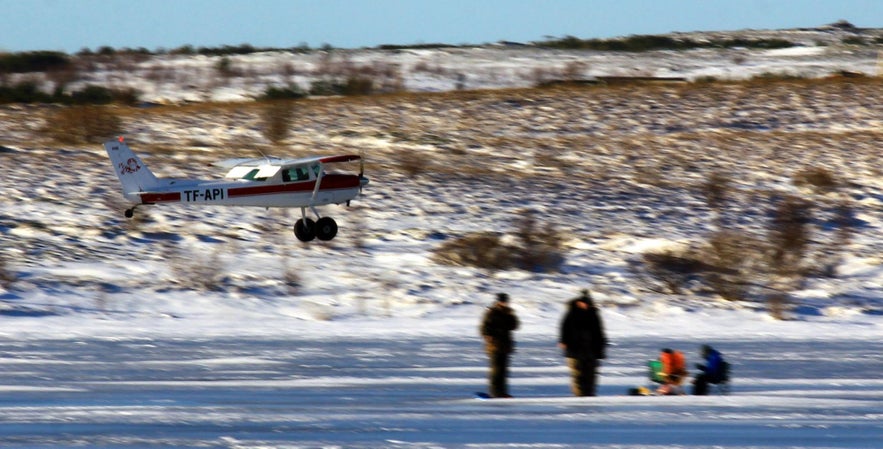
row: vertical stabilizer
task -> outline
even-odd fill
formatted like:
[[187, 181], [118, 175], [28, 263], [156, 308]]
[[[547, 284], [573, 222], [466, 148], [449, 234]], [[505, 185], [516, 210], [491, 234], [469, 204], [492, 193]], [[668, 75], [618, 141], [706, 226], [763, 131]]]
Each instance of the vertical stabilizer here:
[[160, 183], [156, 177], [133, 151], [128, 146], [122, 137], [118, 139], [108, 141], [104, 143], [105, 149], [111, 161], [113, 167], [122, 185], [123, 194], [129, 201], [140, 203], [139, 192], [154, 190]]

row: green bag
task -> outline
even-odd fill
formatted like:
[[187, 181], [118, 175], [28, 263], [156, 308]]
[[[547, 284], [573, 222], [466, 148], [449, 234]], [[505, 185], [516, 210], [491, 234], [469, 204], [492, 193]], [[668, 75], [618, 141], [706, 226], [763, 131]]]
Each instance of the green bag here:
[[649, 371], [648, 374], [651, 381], [657, 383], [665, 383], [665, 376], [663, 372], [662, 366], [662, 362], [658, 360], [652, 360], [648, 362]]

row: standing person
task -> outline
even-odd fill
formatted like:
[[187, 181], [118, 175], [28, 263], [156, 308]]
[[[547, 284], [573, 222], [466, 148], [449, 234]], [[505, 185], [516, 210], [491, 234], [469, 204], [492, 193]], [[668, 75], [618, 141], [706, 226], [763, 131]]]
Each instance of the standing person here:
[[570, 301], [568, 310], [561, 323], [560, 330], [559, 346], [564, 352], [572, 376], [571, 388], [574, 395], [579, 396], [595, 396], [597, 383], [597, 367], [606, 356], [605, 350], [607, 343], [602, 321], [588, 290], [583, 290], [580, 296]]
[[498, 293], [494, 304], [487, 308], [483, 318], [480, 331], [485, 343], [485, 348], [490, 360], [490, 370], [489, 377], [490, 389], [489, 393], [492, 398], [507, 398], [511, 397], [508, 391], [507, 380], [510, 354], [514, 351], [514, 340], [512, 334], [519, 326], [519, 321], [513, 310], [509, 305], [509, 296], [505, 293]]

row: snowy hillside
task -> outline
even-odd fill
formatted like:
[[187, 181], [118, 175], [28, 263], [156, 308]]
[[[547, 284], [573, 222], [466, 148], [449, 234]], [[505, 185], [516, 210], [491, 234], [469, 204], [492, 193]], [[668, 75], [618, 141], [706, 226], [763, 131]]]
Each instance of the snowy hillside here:
[[[0, 326], [1, 390], [0, 444], [16, 446], [401, 447], [584, 447], [587, 441], [599, 447], [871, 447], [880, 435], [880, 341], [883, 336], [883, 202], [880, 149], [883, 138], [883, 84], [876, 74], [877, 48], [809, 44], [785, 50], [704, 50], [632, 54], [505, 48], [346, 52], [353, 65], [397, 66], [408, 92], [358, 97], [316, 97], [296, 102], [288, 136], [276, 147], [265, 137], [266, 106], [250, 101], [270, 84], [307, 83], [323, 55], [266, 53], [233, 58], [233, 65], [250, 74], [216, 81], [213, 58], [165, 56], [141, 62], [132, 70], [98, 69], [92, 79], [137, 88], [151, 107], [111, 107], [132, 147], [159, 176], [219, 178], [210, 162], [237, 156], [363, 153], [371, 183], [352, 205], [323, 208], [341, 224], [333, 242], [299, 243], [290, 230], [300, 211], [162, 206], [141, 208], [127, 221], [117, 181], [100, 144], [59, 145], [48, 131], [59, 126], [57, 106], [13, 105], [0, 107]], [[737, 391], [722, 402], [711, 398], [626, 398], [615, 396], [644, 381], [643, 363], [666, 343], [690, 354], [705, 341], [720, 345], [740, 374]], [[566, 372], [554, 344], [564, 302], [585, 287], [593, 291], [614, 346], [601, 377], [603, 398], [566, 399]], [[560, 263], [547, 270], [491, 269], [440, 263], [438, 249], [473, 233], [492, 232], [513, 243], [526, 216], [557, 236]], [[516, 402], [479, 404], [466, 397], [484, 386], [485, 360], [475, 331], [482, 309], [499, 290], [509, 292], [522, 322], [513, 378]], [[744, 244], [734, 258], [715, 260], [749, 274], [742, 300], [725, 299], [707, 278], [679, 277], [674, 289], [649, 269], [646, 254], [709, 255], [713, 234], [724, 229]], [[798, 275], [759, 263], [776, 212], [786, 197], [811, 205], [806, 249]], [[714, 82], [532, 88], [538, 80], [556, 78], [575, 60], [585, 76], [716, 77]], [[709, 204], [710, 181], [725, 178], [723, 206]], [[678, 430], [661, 438], [645, 428], [667, 422]], [[596, 432], [589, 438], [573, 430], [574, 423]], [[513, 427], [511, 435], [495, 432], [498, 423]], [[774, 314], [769, 301], [784, 300]]]

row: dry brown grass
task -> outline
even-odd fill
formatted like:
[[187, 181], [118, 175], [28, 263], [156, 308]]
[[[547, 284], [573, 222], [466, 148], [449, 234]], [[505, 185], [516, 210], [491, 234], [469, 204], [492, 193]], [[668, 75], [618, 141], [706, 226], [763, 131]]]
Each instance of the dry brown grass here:
[[56, 142], [69, 145], [86, 143], [91, 144], [100, 143], [119, 134], [122, 129], [122, 124], [114, 109], [108, 106], [93, 106], [76, 106], [59, 109], [53, 112], [51, 117], [48, 121], [45, 132], [53, 138]]

